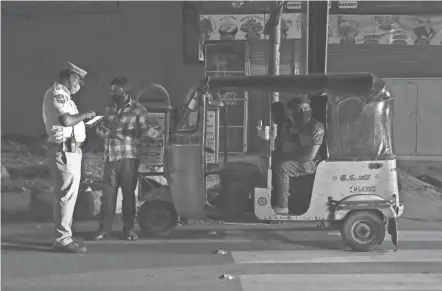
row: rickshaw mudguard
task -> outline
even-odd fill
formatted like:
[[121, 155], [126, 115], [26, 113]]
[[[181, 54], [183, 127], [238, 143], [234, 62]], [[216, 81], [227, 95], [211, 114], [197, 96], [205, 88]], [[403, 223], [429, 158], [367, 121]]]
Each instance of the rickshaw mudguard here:
[[398, 235], [397, 218], [403, 210], [403, 206], [401, 205], [396, 208], [394, 202], [385, 199], [377, 195], [354, 195], [345, 198], [340, 201], [333, 201], [330, 197], [329, 200], [330, 214], [332, 220], [344, 220], [350, 212], [357, 210], [372, 210], [382, 214], [382, 217], [387, 226], [387, 231], [391, 238], [396, 251], [398, 247]]
[[360, 210], [374, 210], [380, 212], [383, 216], [384, 219], [395, 218], [397, 215], [394, 206], [391, 201], [389, 201], [380, 196], [376, 195], [353, 195], [343, 199], [339, 201], [335, 201], [329, 198], [329, 204], [330, 212], [332, 220], [343, 220], [351, 211]]

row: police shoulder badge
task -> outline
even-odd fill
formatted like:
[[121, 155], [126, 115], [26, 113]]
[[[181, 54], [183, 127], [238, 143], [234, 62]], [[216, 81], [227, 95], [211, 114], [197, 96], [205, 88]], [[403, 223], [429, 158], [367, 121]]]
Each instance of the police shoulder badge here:
[[68, 99], [65, 95], [59, 94], [57, 95], [55, 95], [55, 99], [57, 103], [63, 104], [67, 102], [68, 100]]

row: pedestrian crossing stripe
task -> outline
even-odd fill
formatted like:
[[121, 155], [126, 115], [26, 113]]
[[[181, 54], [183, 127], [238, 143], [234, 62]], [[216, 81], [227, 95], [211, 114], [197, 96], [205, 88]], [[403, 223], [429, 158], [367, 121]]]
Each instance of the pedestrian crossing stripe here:
[[300, 275], [296, 274], [266, 274], [262, 275], [241, 275], [239, 278], [243, 291], [266, 291], [270, 290], [285, 291], [301, 290], [306, 291], [376, 291], [382, 290], [387, 291], [423, 291], [442, 290], [442, 274], [304, 274]]
[[[127, 241], [119, 239], [115, 239], [95, 241], [86, 241], [85, 244], [88, 245], [173, 245], [177, 244], [181, 245], [186, 244], [233, 244], [250, 243], [251, 241], [247, 239], [237, 238], [215, 238], [211, 239], [150, 239], [142, 239], [134, 241]], [[2, 242], [1, 245], [4, 246], [22, 246], [22, 243], [16, 243]], [[36, 242], [39, 243], [50, 243], [47, 241]], [[46, 247], [41, 247], [42, 250]], [[34, 247], [37, 249], [39, 247]]]
[[233, 251], [232, 254], [233, 259], [236, 264], [316, 264], [339, 263], [433, 263], [438, 262], [442, 263], [442, 250], [399, 250], [396, 252], [391, 251], [387, 252], [375, 252], [361, 253], [338, 250], [290, 250], [292, 251], [283, 250], [281, 251]]
[[[442, 231], [398, 231], [399, 241], [412, 241], [433, 242], [442, 242]], [[339, 236], [341, 235], [339, 231], [335, 231], [333, 232], [328, 232], [329, 235], [334, 236]], [[386, 237], [388, 238], [389, 236], [386, 232]]]
[[[299, 290], [308, 291], [400, 291], [431, 291], [435, 290], [442, 291], [442, 274], [424, 273], [380, 273], [376, 274], [362, 273], [333, 274], [334, 272], [325, 271], [319, 274], [273, 274], [269, 273], [263, 274], [246, 274], [238, 276], [242, 291], [266, 291], [270, 290], [287, 291]], [[291, 268], [295, 269], [307, 264], [315, 264], [322, 269], [327, 270], [327, 264], [343, 264], [368, 263], [374, 264], [397, 263], [413, 263], [438, 263], [442, 265], [442, 250], [403, 250], [382, 252], [378, 251], [362, 253], [338, 250], [294, 250], [264, 251], [236, 251], [230, 252], [235, 263], [244, 267], [253, 265], [258, 266], [273, 264], [285, 264]]]

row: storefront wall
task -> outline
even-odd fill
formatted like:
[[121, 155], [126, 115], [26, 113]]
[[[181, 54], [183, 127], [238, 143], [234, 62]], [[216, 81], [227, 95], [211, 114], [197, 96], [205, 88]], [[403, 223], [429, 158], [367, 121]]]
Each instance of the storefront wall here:
[[442, 46], [426, 47], [419, 46], [381, 45], [330, 45], [328, 51], [328, 72], [350, 73], [355, 72], [373, 72], [385, 80], [395, 96], [394, 109], [394, 145], [396, 154], [404, 159], [431, 156], [442, 156], [442, 135], [438, 134], [438, 128], [442, 122], [442, 104], [441, 100], [442, 94]]
[[89, 73], [86, 80], [86, 86], [80, 91], [82, 108], [102, 111], [109, 94], [108, 84], [116, 76], [125, 75], [134, 81], [135, 91], [153, 82], [166, 86], [171, 96], [173, 106], [180, 106], [189, 87], [204, 76], [204, 65], [184, 65], [182, 57], [182, 22], [180, 2], [118, 2], [65, 2], [61, 3], [53, 2], [2, 2], [2, 81], [2, 111], [2, 134], [22, 134], [32, 136], [38, 136], [44, 133], [44, 129], [41, 114], [41, 103], [44, 92], [56, 78], [64, 60], [69, 60], [87, 69]]
[[442, 122], [442, 117], [440, 113], [442, 109], [441, 94], [442, 90], [442, 42], [441, 17], [432, 15], [432, 25], [435, 33], [432, 37], [430, 45], [418, 44], [413, 44], [413, 40], [408, 40], [408, 44], [366, 44], [356, 42], [352, 44], [344, 43], [331, 43], [329, 39], [327, 62], [327, 72], [343, 73], [364, 72], [373, 72], [385, 80], [395, 96], [394, 111], [394, 145], [396, 154], [402, 159], [413, 159], [430, 158], [442, 159], [442, 135], [438, 134], [438, 128]]

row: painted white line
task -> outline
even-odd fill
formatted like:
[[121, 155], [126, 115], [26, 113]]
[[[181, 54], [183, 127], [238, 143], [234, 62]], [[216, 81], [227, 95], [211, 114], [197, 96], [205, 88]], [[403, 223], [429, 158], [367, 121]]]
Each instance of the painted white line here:
[[[399, 241], [421, 242], [442, 242], [442, 231], [399, 231]], [[339, 236], [341, 235], [339, 231], [334, 231], [332, 232], [328, 232], [328, 235], [335, 236]], [[388, 233], [385, 234], [388, 235]]]
[[391, 291], [404, 291], [409, 290], [418, 291], [423, 290], [427, 291], [434, 290], [442, 291], [442, 274], [313, 274], [303, 275], [287, 274], [283, 275], [279, 274], [266, 274], [264, 275], [244, 275], [240, 276], [240, 280], [243, 291], [266, 291], [270, 290], [285, 291], [291, 291], [295, 290], [310, 291], [376, 291], [380, 290]]
[[198, 244], [233, 243], [247, 243], [251, 240], [241, 239], [181, 239], [159, 240], [146, 240], [126, 241], [115, 239], [117, 240], [108, 240], [85, 242], [87, 244], [129, 244], [146, 245], [175, 244]]
[[361, 253], [341, 251], [325, 250], [298, 250], [288, 251], [284, 250], [282, 251], [232, 251], [232, 256], [236, 264], [312, 264], [335, 263], [421, 263], [442, 262], [442, 250], [400, 250], [396, 252], [378, 253]]
[[231, 243], [248, 243], [252, 240], [242, 239], [231, 239], [225, 238], [227, 239], [176, 239], [160, 240], [142, 239], [134, 241], [126, 241], [117, 239], [113, 240], [109, 239], [110, 240], [94, 241], [86, 241], [85, 244], [127, 244], [150, 245], [159, 244], [157, 245], [164, 244], [196, 244]]
[[[127, 241], [116, 238], [117, 239], [111, 239], [96, 241], [86, 241], [83, 243], [87, 246], [88, 245], [119, 245], [123, 244], [132, 245], [161, 245], [168, 244], [166, 245], [175, 244], [211, 244], [234, 243], [250, 243], [252, 240], [242, 239], [196, 239], [178, 239], [160, 240], [142, 239], [134, 241]], [[27, 246], [28, 244], [2, 242], [1, 245], [4, 246]], [[45, 249], [45, 247], [39, 247], [37, 248]]]

